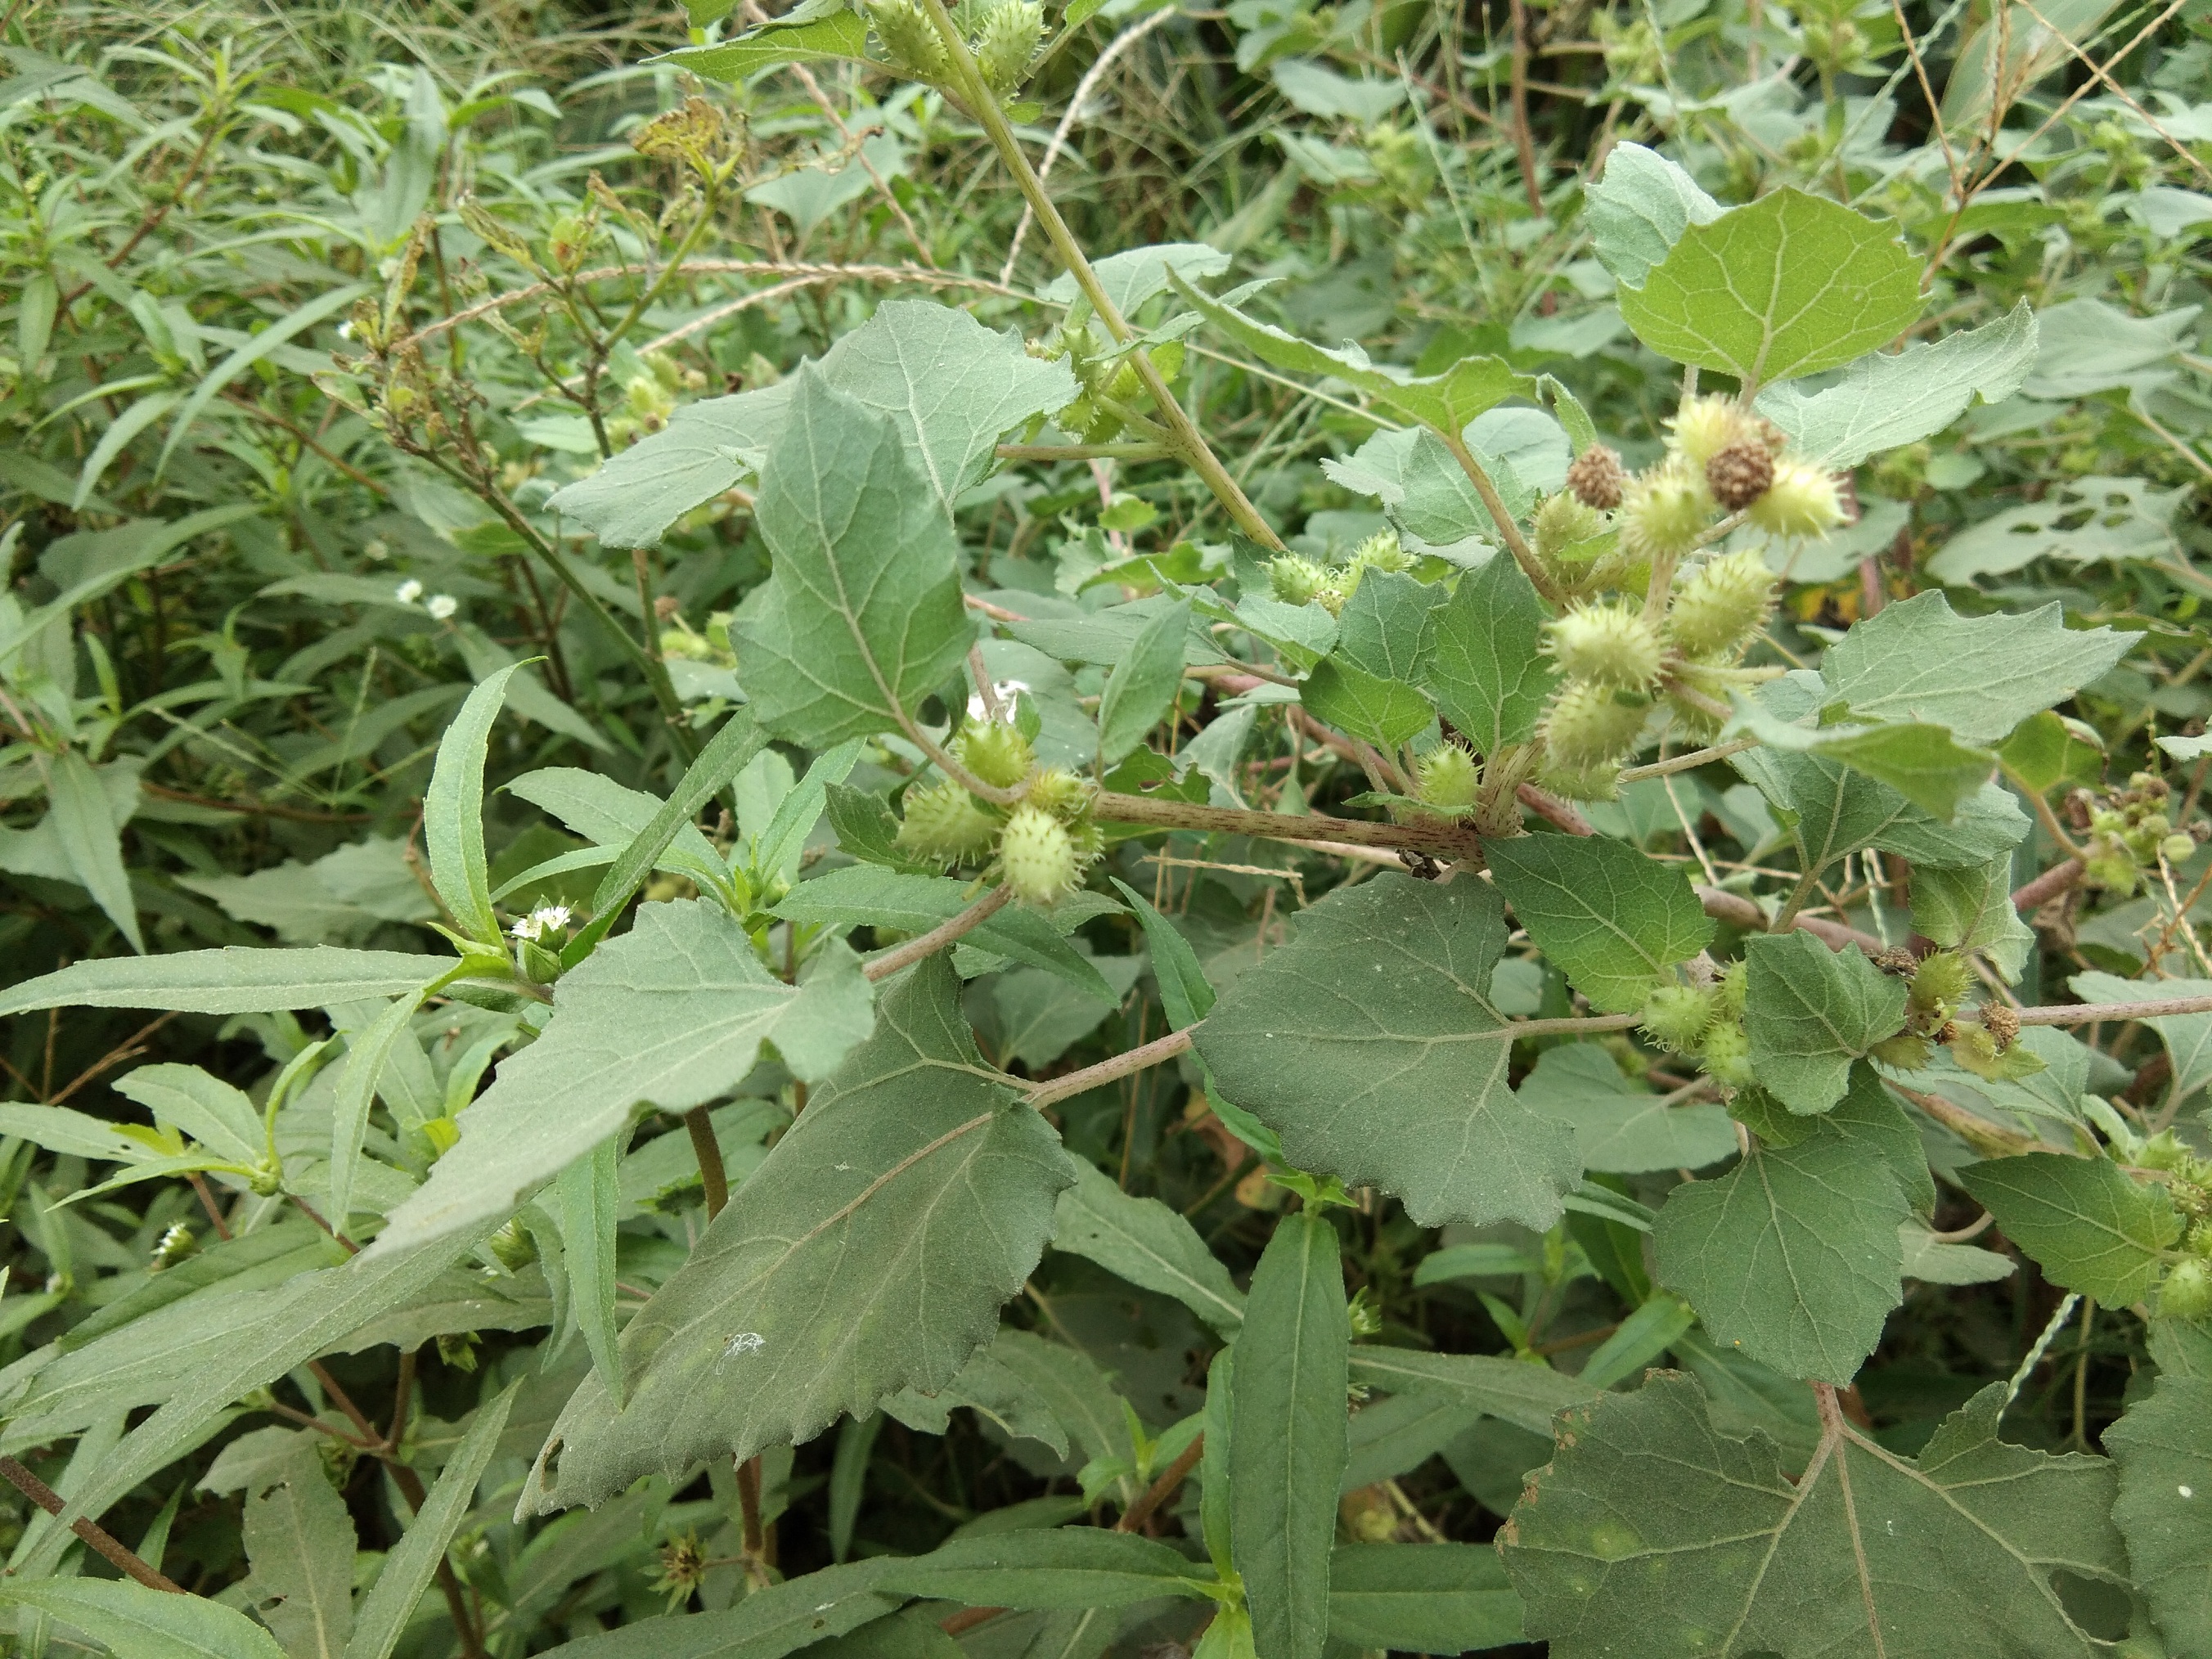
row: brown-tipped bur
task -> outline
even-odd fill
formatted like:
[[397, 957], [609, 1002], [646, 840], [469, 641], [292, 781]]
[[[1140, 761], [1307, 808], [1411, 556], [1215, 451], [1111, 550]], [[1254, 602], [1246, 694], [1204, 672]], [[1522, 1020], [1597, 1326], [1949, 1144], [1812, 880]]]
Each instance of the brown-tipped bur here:
[[1608, 447], [1594, 444], [1576, 459], [1567, 471], [1565, 482], [1570, 491], [1585, 505], [1605, 512], [1620, 505], [1627, 477], [1619, 453]]
[[1706, 462], [1705, 475], [1708, 485], [1716, 501], [1727, 512], [1738, 512], [1748, 507], [1765, 493], [1774, 479], [1774, 459], [1765, 444], [1755, 440], [1738, 440], [1718, 451]]

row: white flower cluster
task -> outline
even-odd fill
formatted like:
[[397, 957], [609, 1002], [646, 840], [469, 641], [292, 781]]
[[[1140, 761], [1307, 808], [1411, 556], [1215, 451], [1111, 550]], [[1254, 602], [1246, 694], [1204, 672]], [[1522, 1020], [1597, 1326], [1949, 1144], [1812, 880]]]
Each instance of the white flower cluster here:
[[511, 935], [518, 939], [538, 942], [549, 933], [558, 933], [567, 928], [571, 920], [571, 912], [565, 904], [539, 908], [511, 925]]
[[[433, 619], [438, 621], [448, 620], [457, 613], [459, 607], [457, 599], [449, 594], [440, 593], [430, 595], [423, 604], [423, 608]], [[423, 599], [423, 585], [419, 580], [410, 578], [398, 585], [393, 596], [400, 605], [410, 606]]]

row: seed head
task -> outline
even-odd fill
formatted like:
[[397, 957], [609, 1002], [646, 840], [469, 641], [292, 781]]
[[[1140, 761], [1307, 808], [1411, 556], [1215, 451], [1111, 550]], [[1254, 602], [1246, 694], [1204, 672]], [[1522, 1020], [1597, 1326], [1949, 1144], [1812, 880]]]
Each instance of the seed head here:
[[1643, 690], [1656, 682], [1662, 669], [1663, 648], [1656, 632], [1636, 609], [1617, 601], [1576, 605], [1548, 625], [1547, 647], [1570, 681], [1624, 690]]
[[1585, 506], [1608, 512], [1620, 505], [1627, 477], [1618, 453], [1609, 447], [1594, 444], [1574, 460], [1565, 477], [1566, 488]]
[[1456, 744], [1446, 742], [1419, 758], [1417, 766], [1419, 798], [1425, 804], [1455, 813], [1470, 809], [1475, 803], [1480, 769], [1472, 754]]
[[1013, 725], [995, 720], [966, 726], [953, 744], [957, 759], [979, 780], [1001, 788], [1010, 788], [1027, 776], [1035, 759], [1030, 743]]
[[864, 0], [866, 14], [894, 65], [924, 81], [940, 82], [947, 77], [949, 69], [943, 42], [915, 0]]
[[1799, 461], [1784, 460], [1775, 465], [1773, 477], [1766, 490], [1747, 509], [1751, 521], [1777, 537], [1820, 537], [1845, 521], [1845, 513], [1833, 474]]
[[1000, 842], [1000, 861], [1006, 884], [1024, 903], [1048, 908], [1074, 890], [1081, 868], [1077, 848], [1066, 826], [1041, 807], [1026, 805], [1017, 809], [1007, 821]]
[[1709, 988], [1675, 984], [1657, 986], [1650, 994], [1642, 1011], [1642, 1030], [1654, 1043], [1673, 1053], [1693, 1053], [1716, 1015], [1717, 995]]
[[1708, 486], [1715, 500], [1725, 510], [1731, 513], [1745, 509], [1764, 495], [1772, 482], [1775, 470], [1773, 458], [1764, 442], [1755, 439], [1738, 439], [1719, 450], [1704, 465]]
[[979, 68], [991, 90], [1003, 95], [1017, 91], [1027, 76], [1044, 33], [1043, 10], [1035, 0], [1002, 0], [986, 16], [974, 48]]
[[1569, 770], [1596, 769], [1617, 761], [1633, 747], [1642, 731], [1648, 708], [1642, 701], [1626, 699], [1612, 690], [1583, 681], [1564, 686], [1545, 717], [1543, 732], [1550, 754], [1559, 766]]
[[1570, 491], [1563, 491], [1546, 498], [1534, 516], [1533, 526], [1537, 552], [1547, 560], [1557, 560], [1572, 546], [1597, 536], [1604, 527], [1601, 514]]
[[896, 837], [896, 845], [921, 860], [948, 865], [969, 863], [988, 849], [1000, 826], [959, 784], [947, 781], [931, 786], [908, 790], [904, 799], [904, 816]]
[[1734, 399], [1724, 394], [1710, 394], [1686, 399], [1668, 424], [1671, 429], [1670, 447], [1693, 467], [1703, 469], [1713, 457], [1750, 435], [1748, 422]]
[[1711, 502], [1701, 475], [1671, 463], [1639, 476], [1627, 487], [1621, 514], [1623, 550], [1634, 558], [1646, 560], [1664, 556], [1677, 556], [1690, 550], [1711, 520]]
[[1295, 555], [1284, 555], [1274, 559], [1269, 566], [1270, 586], [1274, 598], [1286, 604], [1301, 606], [1316, 599], [1328, 580], [1327, 571], [1314, 561]]
[[1759, 551], [1747, 550], [1709, 560], [1674, 587], [1666, 623], [1668, 636], [1687, 657], [1705, 661], [1730, 656], [1764, 626], [1771, 614], [1775, 589], [1774, 578]]

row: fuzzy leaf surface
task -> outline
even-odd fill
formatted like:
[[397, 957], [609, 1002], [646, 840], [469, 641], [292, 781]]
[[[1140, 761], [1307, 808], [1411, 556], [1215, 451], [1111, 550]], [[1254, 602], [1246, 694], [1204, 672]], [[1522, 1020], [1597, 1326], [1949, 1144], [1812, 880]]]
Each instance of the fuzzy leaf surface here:
[[2145, 1297], [2158, 1273], [2159, 1254], [2179, 1237], [2181, 1221], [2163, 1188], [2131, 1179], [2109, 1159], [2049, 1152], [2033, 1152], [1969, 1164], [1957, 1176], [1971, 1194], [1994, 1215], [2002, 1231], [2037, 1262], [2053, 1282], [2117, 1308], [2130, 1305]]
[[1230, 1487], [1235, 1565], [1243, 1579], [1256, 1646], [1274, 1659], [1319, 1659], [1328, 1637], [1330, 1564], [1340, 1483], [1349, 1450], [1346, 1396], [1349, 1334], [1342, 1267], [1334, 1227], [1322, 1213], [1305, 1210], [1278, 1224], [1255, 1273], [1234, 1375]]
[[1239, 976], [1199, 1029], [1195, 1044], [1225, 1095], [1276, 1131], [1293, 1164], [1396, 1193], [1421, 1226], [1510, 1218], [1542, 1229], [1559, 1219], [1564, 1196], [1580, 1179], [1572, 1130], [1518, 1102], [1506, 1084], [1511, 1029], [1489, 1000], [1490, 981], [1507, 937], [1502, 901], [1481, 883], [1431, 884], [1389, 874], [1329, 896], [1303, 915], [1291, 942]]
[[1784, 187], [1701, 225], [1689, 226], [1638, 288], [1625, 288], [1619, 296], [1622, 314], [1644, 343], [1678, 362], [1730, 374], [1750, 388], [1837, 368], [1895, 337], [1921, 314], [1920, 265], [1890, 228], [1837, 204]]
[[1855, 720], [1923, 723], [1942, 726], [1969, 744], [2000, 742], [2022, 720], [2063, 700], [2114, 666], [2130, 648], [2135, 636], [2104, 628], [2083, 631], [2068, 629], [2056, 603], [2027, 613], [1960, 618], [1940, 591], [1928, 591], [1888, 606], [1854, 628], [1826, 654], [1820, 672], [1832, 697], [1847, 704]]
[[1534, 589], [1514, 560], [1500, 555], [1462, 578], [1450, 599], [1433, 611], [1433, 639], [1428, 659], [1428, 686], [1445, 715], [1485, 757], [1531, 738], [1559, 677], [1540, 647], [1547, 614]]
[[61, 1006], [143, 1008], [219, 1014], [285, 1011], [391, 996], [419, 989], [452, 965], [452, 958], [401, 952], [315, 946], [294, 950], [232, 947], [138, 958], [100, 958], [83, 961], [15, 987], [0, 996], [0, 1017]]
[[248, 1485], [243, 1512], [243, 1541], [252, 1568], [251, 1583], [258, 1600], [275, 1602], [264, 1615], [288, 1653], [298, 1659], [342, 1659], [350, 1636], [354, 1615], [351, 1596], [356, 1534], [345, 1504], [325, 1475], [320, 1455], [313, 1443], [301, 1442], [295, 1453], [267, 1478]]
[[1705, 913], [1680, 867], [1664, 864], [1610, 836], [1542, 834], [1492, 842], [1485, 849], [1497, 885], [1532, 939], [1597, 1010], [1613, 1012], [1635, 1011], [1674, 963], [1689, 959], [1711, 940], [1716, 925]]
[[1496, 1355], [1442, 1354], [1427, 1351], [1363, 1345], [1352, 1349], [1348, 1371], [1352, 1382], [1394, 1395], [1413, 1395], [1443, 1399], [1534, 1433], [1550, 1434], [1553, 1418], [1563, 1408], [1588, 1401], [1598, 1391], [1591, 1385], [1553, 1370]]
[[1668, 1106], [1658, 1094], [1628, 1081], [1610, 1054], [1597, 1043], [1580, 1042], [1547, 1048], [1516, 1092], [1525, 1105], [1574, 1126], [1582, 1163], [1587, 1170], [1624, 1174], [1705, 1167], [1735, 1154], [1738, 1147], [1733, 1125], [1720, 1105], [1708, 1101]]
[[622, 1333], [628, 1400], [617, 1411], [596, 1378], [586, 1380], [562, 1414], [523, 1498], [535, 1511], [605, 1501], [646, 1472], [676, 1474], [706, 1457], [749, 1457], [766, 1447], [806, 1441], [847, 1412], [862, 1413], [903, 1386], [929, 1393], [949, 1383], [996, 1328], [998, 1307], [1018, 1291], [1050, 1238], [1055, 1199], [1076, 1174], [1050, 1128], [985, 1067], [959, 1010], [957, 979], [942, 952], [902, 977], [880, 1004], [875, 1032], [814, 1094], [805, 1112], [709, 1226], [696, 1249]]
[[1887, 1314], [1902, 1300], [1900, 1227], [1908, 1207], [1888, 1169], [1838, 1135], [1826, 1132], [1787, 1149], [1762, 1146], [1721, 1177], [1676, 1186], [1660, 1212], [1653, 1233], [1660, 1280], [1686, 1297], [1711, 1337], [1790, 1376], [1847, 1384], [1880, 1340]]
[[267, 1632], [237, 1609], [198, 1596], [179, 1595], [122, 1580], [67, 1577], [32, 1580], [12, 1578], [0, 1587], [0, 1601], [38, 1609], [131, 1659], [284, 1659], [284, 1651]]
[[959, 669], [971, 642], [957, 574], [957, 539], [892, 421], [834, 387], [816, 368], [802, 368], [780, 434], [763, 462], [756, 520], [774, 555], [774, 574], [730, 624], [741, 678], [760, 723], [773, 733], [813, 750], [891, 729]]
[[461, 1140], [434, 1166], [430, 1178], [394, 1212], [371, 1250], [386, 1253], [500, 1220], [563, 1169], [624, 1127], [641, 1102], [678, 1113], [726, 1093], [755, 1066], [763, 1042], [773, 1040], [794, 1075], [824, 1077], [870, 1030], [872, 992], [851, 952], [834, 944], [800, 986], [786, 985], [763, 967], [742, 927], [715, 907], [696, 900], [641, 905], [630, 932], [606, 943], [556, 986], [553, 1018], [538, 1041], [501, 1062], [492, 1086], [463, 1114]]
[[1759, 410], [1791, 436], [1798, 451], [1813, 462], [1837, 470], [1855, 466], [1874, 455], [1932, 436], [1948, 427], [1977, 402], [1996, 404], [2016, 392], [2037, 361], [2038, 331], [2034, 313], [2024, 299], [2008, 314], [1980, 328], [1955, 331], [1935, 342], [1909, 343], [1898, 353], [1869, 356], [1850, 366], [1836, 385], [1810, 394], [1791, 386], [1771, 386], [1756, 400]]
[[2060, 1570], [2097, 1579], [2124, 1579], [2127, 1560], [2108, 1516], [2115, 1482], [2108, 1460], [2084, 1455], [2049, 1456], [1997, 1439], [2003, 1387], [1986, 1389], [1943, 1422], [1916, 1461], [1895, 1455], [1846, 1424], [1828, 1425], [1794, 1484], [1777, 1446], [1760, 1431], [1740, 1438], [1716, 1428], [1699, 1384], [1680, 1373], [1660, 1373], [1633, 1395], [1611, 1395], [1570, 1417], [1559, 1449], [1498, 1536], [1509, 1573], [1525, 1601], [1528, 1638], [1549, 1641], [1552, 1659], [1654, 1659], [1692, 1653], [1718, 1659], [1769, 1653], [1784, 1659], [2086, 1659], [2106, 1650], [2069, 1619], [2051, 1578]]
[[1756, 937], [1747, 943], [1747, 982], [1745, 1018], [1754, 1073], [1792, 1112], [1808, 1115], [1826, 1111], [1843, 1097], [1852, 1061], [1903, 1027], [1908, 992], [1905, 981], [1883, 973], [1854, 947], [1834, 952], [1808, 933], [1796, 931]]
[[2101, 1437], [2118, 1466], [2118, 1497], [2112, 1514], [2126, 1545], [2137, 1583], [2172, 1652], [2181, 1654], [2212, 1650], [2212, 1378], [2167, 1373], [2160, 1376], [2148, 1398], [2138, 1399]]

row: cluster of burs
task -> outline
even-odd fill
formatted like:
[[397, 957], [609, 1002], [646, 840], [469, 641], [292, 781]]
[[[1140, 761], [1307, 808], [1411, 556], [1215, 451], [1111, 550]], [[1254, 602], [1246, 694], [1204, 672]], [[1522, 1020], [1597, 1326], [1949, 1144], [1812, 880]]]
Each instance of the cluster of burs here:
[[[1044, 10], [1036, 0], [962, 0], [951, 13], [989, 90], [1003, 97], [1018, 89], [1032, 67], [1045, 35]], [[910, 76], [942, 87], [953, 82], [951, 65], [942, 37], [917, 0], [864, 0], [863, 9], [891, 64]]]
[[1030, 743], [1015, 723], [988, 717], [965, 724], [950, 742], [951, 759], [974, 779], [996, 791], [1019, 791], [1019, 799], [1006, 807], [983, 801], [953, 777], [908, 788], [896, 844], [916, 860], [953, 867], [983, 867], [987, 876], [995, 873], [1024, 903], [1047, 907], [1074, 891], [1103, 850], [1103, 838], [1091, 813], [1094, 791], [1087, 781], [1066, 768], [1037, 768]]
[[[1821, 536], [1846, 520], [1843, 495], [1833, 474], [1786, 455], [1781, 433], [1725, 395], [1688, 397], [1672, 420], [1665, 455], [1643, 473], [1628, 474], [1615, 451], [1594, 444], [1571, 464], [1564, 489], [1541, 501], [1532, 518], [1531, 551], [1567, 603], [1547, 626], [1545, 646], [1561, 677], [1540, 726], [1542, 787], [1572, 799], [1611, 799], [1621, 768], [1663, 714], [1690, 742], [1709, 742], [1729, 716], [1730, 692], [1772, 673], [1740, 665], [1772, 610], [1776, 583], [1761, 550], [1716, 550], [1732, 530], [1749, 523], [1778, 540]], [[1392, 534], [1363, 545], [1346, 565], [1328, 568], [1298, 557], [1277, 560], [1273, 573], [1277, 598], [1340, 609], [1366, 569], [1410, 564]], [[1465, 751], [1446, 743], [1423, 759], [1421, 799], [1447, 811], [1471, 805], [1475, 768]]]

